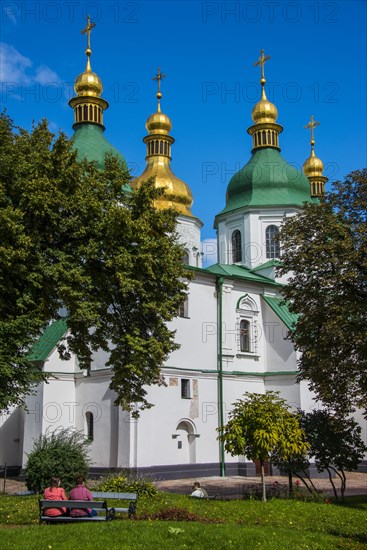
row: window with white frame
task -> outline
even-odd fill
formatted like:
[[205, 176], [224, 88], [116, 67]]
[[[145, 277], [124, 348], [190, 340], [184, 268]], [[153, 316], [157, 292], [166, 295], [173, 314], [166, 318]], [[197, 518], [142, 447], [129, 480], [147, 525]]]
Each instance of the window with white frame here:
[[191, 390], [190, 379], [181, 379], [181, 398], [184, 399], [190, 399], [191, 397]]
[[275, 225], [268, 225], [265, 232], [266, 248], [266, 257], [269, 259], [280, 258], [280, 244], [278, 236], [279, 236], [279, 228]]
[[243, 352], [249, 352], [251, 351], [250, 344], [250, 322], [246, 320], [242, 319], [240, 322], [240, 351]]
[[242, 242], [241, 233], [237, 228], [232, 234], [232, 259], [233, 263], [241, 262], [242, 260]]
[[238, 347], [238, 353], [244, 353], [257, 354], [257, 324], [258, 308], [256, 302], [247, 294], [238, 299], [237, 307]]

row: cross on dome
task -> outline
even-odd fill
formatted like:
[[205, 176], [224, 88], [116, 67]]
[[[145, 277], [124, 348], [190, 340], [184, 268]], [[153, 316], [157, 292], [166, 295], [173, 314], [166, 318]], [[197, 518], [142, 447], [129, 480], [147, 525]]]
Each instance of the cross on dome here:
[[87, 17], [87, 23], [86, 27], [82, 30], [81, 29], [81, 34], [87, 34], [87, 47], [86, 54], [89, 55], [91, 54], [90, 39], [91, 30], [96, 27], [96, 23], [92, 22], [91, 21], [89, 14]]
[[261, 66], [261, 83], [263, 87], [265, 83], [266, 82], [264, 74], [264, 67], [266, 62], [271, 59], [271, 57], [267, 55], [266, 57], [264, 54], [264, 50], [262, 49], [260, 53], [260, 57], [256, 63], [254, 63], [254, 66]]
[[314, 120], [314, 116], [312, 115], [309, 123], [305, 126], [303, 127], [306, 129], [310, 129], [311, 137], [310, 145], [313, 147], [315, 143], [314, 134], [314, 130], [319, 124], [320, 126], [320, 122]]
[[152, 80], [157, 82], [158, 88], [156, 96], [158, 100], [158, 110], [160, 113], [160, 101], [162, 97], [162, 94], [160, 89], [161, 81], [161, 80], [167, 76], [167, 74], [165, 73], [161, 73], [161, 70], [159, 66], [158, 69], [157, 73], [152, 79]]

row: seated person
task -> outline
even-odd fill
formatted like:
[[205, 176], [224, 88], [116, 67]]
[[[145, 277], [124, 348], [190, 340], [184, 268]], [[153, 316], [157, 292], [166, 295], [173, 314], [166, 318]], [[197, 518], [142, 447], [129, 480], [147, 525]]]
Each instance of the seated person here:
[[[69, 500], [88, 501], [92, 501], [93, 499], [92, 495], [85, 485], [85, 481], [84, 476], [81, 475], [76, 478], [76, 487], [73, 488], [70, 493]], [[89, 509], [84, 509], [70, 508], [70, 517], [92, 517], [97, 515], [96, 510], [88, 508]]]
[[208, 498], [208, 495], [205, 489], [201, 488], [200, 484], [199, 482], [195, 482], [192, 488], [193, 492], [191, 493], [191, 497], [202, 498]]
[[[58, 477], [52, 477], [50, 487], [46, 488], [44, 492], [44, 500], [67, 500], [64, 489], [60, 487], [61, 482]], [[68, 512], [66, 508], [45, 508], [43, 512], [45, 516], [54, 517], [64, 515]]]

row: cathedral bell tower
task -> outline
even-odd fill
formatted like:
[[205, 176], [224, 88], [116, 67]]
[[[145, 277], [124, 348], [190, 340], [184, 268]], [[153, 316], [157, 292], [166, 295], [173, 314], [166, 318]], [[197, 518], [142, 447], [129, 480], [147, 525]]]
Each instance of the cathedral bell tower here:
[[142, 183], [150, 178], [154, 178], [156, 187], [165, 189], [164, 194], [153, 203], [157, 209], [174, 208], [178, 213], [178, 223], [177, 230], [179, 238], [185, 249], [184, 258], [185, 263], [192, 266], [201, 267], [202, 263], [200, 249], [200, 232], [203, 223], [191, 213], [193, 201], [192, 193], [188, 185], [174, 174], [171, 168], [171, 147], [175, 141], [170, 134], [172, 126], [170, 118], [162, 112], [161, 107], [162, 94], [161, 89], [161, 80], [167, 76], [158, 67], [158, 73], [152, 78], [157, 84], [157, 111], [149, 116], [146, 122], [146, 127], [148, 134], [142, 139], [146, 145], [146, 166], [144, 172], [130, 184], [132, 188], [138, 188]]

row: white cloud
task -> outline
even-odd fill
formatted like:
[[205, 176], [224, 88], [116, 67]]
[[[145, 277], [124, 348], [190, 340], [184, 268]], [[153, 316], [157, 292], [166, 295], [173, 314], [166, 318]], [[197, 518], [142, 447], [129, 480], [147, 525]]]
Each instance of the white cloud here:
[[41, 85], [45, 85], [51, 83], [59, 85], [61, 84], [61, 80], [53, 70], [46, 66], [42, 65], [33, 67], [33, 62], [29, 58], [24, 56], [13, 47], [12, 45], [4, 43], [0, 43], [0, 82], [18, 85], [28, 85], [38, 83]]
[[206, 239], [201, 242], [201, 247], [203, 255], [202, 259], [203, 267], [208, 267], [213, 264], [217, 263], [217, 239]]
[[32, 66], [32, 61], [28, 58], [22, 55], [11, 45], [4, 43], [0, 43], [0, 78], [2, 82], [9, 82], [17, 84], [30, 82], [30, 76], [26, 74], [28, 69]]
[[61, 82], [60, 79], [56, 73], [48, 67], [46, 66], [41, 66], [37, 68], [35, 75], [35, 81], [39, 82], [40, 84], [59, 83]]

